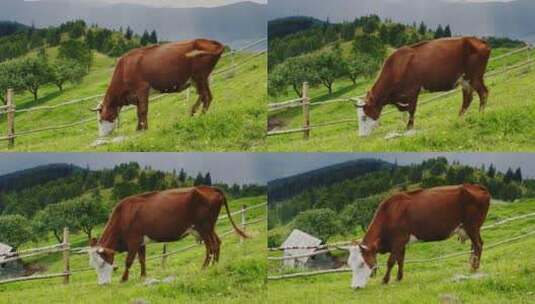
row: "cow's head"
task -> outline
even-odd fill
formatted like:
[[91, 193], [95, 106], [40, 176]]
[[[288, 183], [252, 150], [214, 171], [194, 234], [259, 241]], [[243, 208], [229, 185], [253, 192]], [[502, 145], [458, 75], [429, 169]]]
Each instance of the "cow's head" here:
[[115, 252], [114, 250], [102, 247], [97, 244], [97, 240], [93, 238], [90, 242], [89, 257], [89, 264], [96, 270], [98, 277], [98, 285], [111, 284], [112, 275], [113, 269], [114, 271], [113, 263]]
[[353, 242], [352, 246], [349, 247], [350, 254], [347, 262], [351, 269], [353, 273], [351, 287], [355, 289], [358, 288], [364, 288], [377, 267], [377, 263], [376, 259], [377, 251], [376, 245], [369, 246], [364, 244], [360, 244]]
[[359, 126], [359, 136], [369, 136], [376, 127], [377, 127], [380, 114], [380, 110], [377, 107], [373, 101], [373, 97], [370, 91], [366, 97], [364, 103], [359, 103], [356, 105], [357, 109]]
[[97, 113], [97, 118], [99, 130], [99, 136], [104, 137], [112, 133], [112, 132], [117, 126], [118, 111], [116, 108], [109, 106], [105, 99], [97, 107], [91, 110]]

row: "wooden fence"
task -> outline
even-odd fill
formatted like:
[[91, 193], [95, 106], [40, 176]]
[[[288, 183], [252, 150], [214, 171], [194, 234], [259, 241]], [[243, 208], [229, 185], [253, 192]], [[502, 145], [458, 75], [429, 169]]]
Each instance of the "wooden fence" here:
[[[6, 136], [0, 136], [0, 141], [7, 141], [10, 149], [14, 147], [16, 138], [33, 134], [54, 130], [70, 128], [91, 123], [96, 123], [96, 119], [94, 115], [89, 116], [76, 121], [68, 122], [50, 126], [15, 132], [15, 123], [16, 113], [22, 113], [38, 111], [48, 111], [62, 108], [66, 106], [78, 104], [87, 101], [102, 98], [105, 94], [100, 94], [68, 101], [49, 106], [37, 106], [29, 108], [17, 109], [12, 88], [6, 91], [6, 106], [0, 106], [0, 114], [6, 114], [7, 118], [7, 129]], [[239, 49], [229, 52], [222, 57], [231, 56], [230, 66], [224, 66], [213, 72], [210, 79], [211, 83], [216, 79], [222, 78], [223, 80], [235, 74], [240, 69], [249, 64], [256, 58], [266, 53], [266, 50], [261, 50], [250, 55], [237, 62], [234, 59], [236, 54], [247, 50], [259, 45], [267, 40], [267, 38], [263, 38], [250, 43]], [[188, 102], [190, 100], [191, 92], [191, 88], [177, 94], [180, 95], [184, 94]], [[160, 94], [149, 99], [152, 102], [164, 97], [167, 94]], [[129, 111], [135, 108], [134, 106], [126, 106], [123, 112]]]
[[61, 252], [63, 253], [63, 273], [57, 273], [20, 277], [1, 280], [0, 285], [10, 283], [22, 281], [38, 280], [63, 277], [63, 283], [66, 284], [69, 282], [69, 278], [71, 274], [70, 269], [70, 252], [71, 250], [69, 242], [69, 229], [64, 227], [63, 236], [63, 243], [51, 246], [36, 248], [18, 252], [12, 256], [1, 261], [2, 264], [16, 261], [24, 258], [51, 254]]
[[[70, 242], [69, 228], [64, 228], [63, 239], [63, 243], [55, 245], [18, 251], [11, 256], [2, 260], [2, 264], [30, 257], [34, 257], [42, 255], [47, 255], [55, 253], [62, 253], [63, 269], [63, 273], [42, 274], [6, 279], [0, 281], [0, 285], [15, 282], [37, 280], [47, 279], [63, 277], [63, 283], [68, 284], [71, 275], [89, 271], [94, 271], [94, 268], [90, 267], [79, 269], [71, 270], [70, 265], [70, 260], [73, 254], [84, 254], [88, 252], [89, 247], [84, 247], [70, 248]], [[266, 216], [262, 216], [248, 221], [247, 217], [247, 213], [255, 209], [266, 207], [267, 203], [264, 202], [250, 207], [242, 206], [240, 210], [231, 213], [231, 216], [239, 214], [241, 219], [240, 224], [242, 230], [247, 232], [247, 227], [254, 224], [268, 220]], [[181, 248], [173, 251], [168, 251], [168, 243], [162, 243], [162, 254], [147, 257], [146, 260], [149, 261], [160, 259], [161, 267], [167, 267], [167, 257], [178, 254], [200, 246], [203, 243], [198, 243]], [[220, 234], [221, 238], [225, 237], [234, 233], [233, 229]], [[218, 218], [218, 224], [222, 221], [226, 220], [229, 216], [225, 215]], [[240, 245], [245, 241], [240, 236]], [[151, 245], [160, 243], [151, 243]]]
[[[306, 81], [302, 86], [302, 96], [292, 100], [268, 104], [268, 112], [276, 112], [283, 111], [294, 108], [302, 108], [303, 122], [302, 127], [292, 129], [268, 131], [267, 136], [274, 136], [291, 134], [296, 133], [303, 133], [305, 140], [309, 139], [311, 130], [313, 129], [348, 123], [354, 123], [358, 122], [358, 114], [353, 118], [348, 118], [325, 122], [321, 123], [311, 124], [310, 115], [310, 107], [336, 103], [345, 103], [349, 102], [354, 104], [361, 103], [365, 95], [361, 95], [352, 97], [334, 99], [318, 102], [310, 102], [311, 98], [309, 94], [309, 85]], [[500, 60], [525, 51], [527, 55], [527, 60], [509, 66], [505, 65], [490, 72], [485, 75], [488, 78], [525, 67], [531, 68], [532, 62], [531, 53], [533, 49], [533, 45], [526, 45], [526, 46], [490, 59], [489, 62]], [[438, 94], [427, 99], [418, 102], [419, 107], [458, 92], [457, 88], [449, 91]], [[382, 115], [387, 115], [398, 112], [397, 109], [390, 109], [383, 112]]]

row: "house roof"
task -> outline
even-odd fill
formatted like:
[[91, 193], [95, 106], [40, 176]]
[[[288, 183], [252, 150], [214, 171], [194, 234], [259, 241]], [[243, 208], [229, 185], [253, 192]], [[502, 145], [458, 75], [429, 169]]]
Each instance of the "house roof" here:
[[[319, 246], [323, 241], [307, 233], [297, 229], [294, 229], [282, 245], [283, 248], [290, 247], [308, 247]], [[288, 249], [284, 251], [284, 256], [295, 256], [308, 254], [313, 253], [317, 249]], [[310, 257], [300, 257], [302, 258], [296, 258], [302, 263], [306, 263]]]

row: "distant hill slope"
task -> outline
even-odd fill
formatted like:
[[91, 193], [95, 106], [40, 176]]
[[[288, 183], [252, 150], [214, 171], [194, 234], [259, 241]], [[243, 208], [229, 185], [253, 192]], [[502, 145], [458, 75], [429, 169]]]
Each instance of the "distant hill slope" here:
[[535, 42], [535, 37], [529, 35], [535, 27], [535, 19], [533, 15], [535, 8], [535, 1], [529, 0], [517, 0], [509, 2], [488, 2], [482, 3], [436, 0], [361, 0], [357, 1], [337, 0], [332, 0], [327, 3], [323, 0], [269, 0], [268, 5], [268, 20], [283, 17], [299, 15], [306, 15], [324, 20], [329, 19], [333, 21], [352, 20], [356, 17], [371, 14], [377, 14], [382, 18], [390, 18], [395, 21], [409, 23], [424, 21], [428, 25], [435, 27], [439, 24], [451, 24], [454, 33], [469, 34], [481, 36], [505, 36]]
[[47, 183], [47, 182], [69, 176], [74, 173], [82, 171], [83, 169], [77, 166], [70, 164], [63, 164], [59, 163], [57, 164], [53, 164], [45, 165], [14, 172], [0, 176], [0, 192], [7, 192], [17, 190], [22, 187], [26, 188]]
[[296, 16], [292, 16], [268, 21], [268, 35], [269, 39], [280, 38], [298, 32], [309, 29], [314, 26], [323, 24], [324, 22], [318, 19], [310, 17]]
[[271, 204], [290, 198], [312, 188], [316, 188], [322, 186], [328, 186], [332, 184], [373, 172], [394, 167], [395, 165], [381, 160], [371, 159], [359, 159], [338, 164], [299, 174], [271, 181], [268, 185], [268, 196]]
[[159, 8], [128, 4], [106, 5], [98, 5], [85, 2], [76, 2], [64, 0], [47, 0], [35, 1], [13, 0], [3, 0], [1, 5], [0, 20], [12, 20], [27, 24], [34, 24], [38, 27], [44, 27], [57, 24], [74, 19], [83, 19], [89, 24], [96, 23], [100, 26], [108, 28], [130, 27], [137, 33], [141, 33], [145, 30], [155, 29], [163, 40], [181, 40], [202, 37], [216, 39], [236, 47], [243, 41], [266, 36], [266, 24], [265, 5], [249, 2], [242, 2], [225, 6], [210, 8]]

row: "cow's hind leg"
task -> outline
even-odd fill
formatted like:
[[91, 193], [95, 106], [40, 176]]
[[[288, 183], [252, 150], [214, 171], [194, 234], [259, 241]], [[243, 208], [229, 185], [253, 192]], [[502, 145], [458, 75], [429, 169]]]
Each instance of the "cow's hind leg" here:
[[220, 239], [214, 231], [212, 235], [212, 238], [214, 247], [214, 251], [213, 262], [216, 263], [219, 261], [220, 251], [221, 241]]
[[205, 259], [202, 267], [203, 269], [210, 265], [210, 263], [212, 259], [214, 250], [213, 249], [214, 247], [212, 239], [211, 233], [205, 231], [201, 232], [199, 230], [199, 233], [204, 243], [205, 243], [206, 253]]
[[195, 79], [198, 94], [199, 94], [200, 101], [201, 101], [203, 105], [202, 114], [205, 114], [208, 110], [210, 106], [211, 102], [213, 98], [209, 85], [209, 79], [208, 77], [200, 76], [202, 77]]
[[472, 243], [472, 253], [470, 258], [471, 270], [475, 272], [479, 269], [483, 246], [483, 241], [480, 235], [479, 228], [469, 227], [465, 227], [466, 232], [468, 235]]
[[482, 78], [472, 82], [474, 83], [472, 84], [474, 88], [477, 92], [480, 100], [480, 112], [483, 112], [486, 106], [488, 97], [488, 90], [485, 84], [484, 85], [484, 81]]
[[461, 109], [459, 113], [459, 116], [463, 116], [469, 107], [473, 99], [473, 88], [471, 84], [466, 80], [462, 79], [461, 82], [463, 94], [463, 103]]
[[407, 130], [410, 130], [414, 128], [414, 122], [417, 105], [417, 97], [415, 97], [413, 101], [409, 103], [408, 111], [409, 113], [409, 120], [407, 126]]
[[147, 246], [143, 245], [139, 247], [138, 254], [138, 258], [140, 263], [141, 273], [141, 277], [144, 278], [146, 277], [146, 247]]

